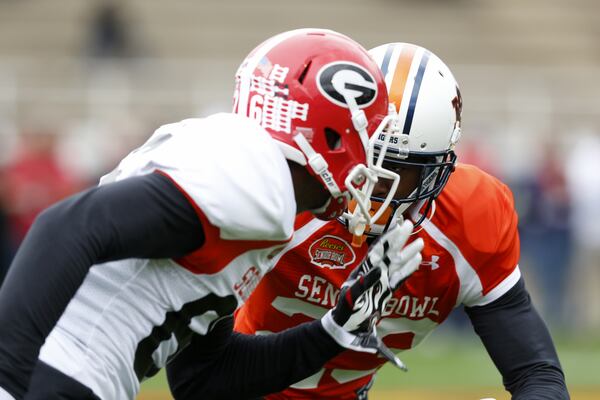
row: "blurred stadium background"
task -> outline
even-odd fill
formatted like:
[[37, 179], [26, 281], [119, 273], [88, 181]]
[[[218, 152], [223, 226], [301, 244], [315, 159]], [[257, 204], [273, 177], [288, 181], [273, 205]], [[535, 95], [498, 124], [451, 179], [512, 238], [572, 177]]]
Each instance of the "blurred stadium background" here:
[[[521, 222], [522, 269], [537, 306], [552, 329], [574, 399], [600, 399], [597, 366], [600, 359], [600, 12], [598, 0], [369, 0], [304, 0], [300, 2], [268, 0], [123, 0], [119, 1], [45, 0], [0, 0], [0, 278], [34, 216], [45, 206], [81, 188], [92, 185], [122, 157], [161, 124], [230, 109], [234, 72], [245, 55], [260, 41], [280, 31], [306, 26], [330, 28], [349, 35], [368, 48], [390, 41], [408, 41], [429, 48], [449, 64], [462, 88], [464, 134], [459, 149], [460, 160], [475, 164], [506, 181], [514, 191]], [[386, 369], [378, 379], [372, 398], [457, 399], [488, 397], [505, 398], [499, 376], [460, 312], [416, 350], [404, 356], [412, 371], [408, 375]], [[163, 375], [146, 383], [140, 399], [169, 398]]]

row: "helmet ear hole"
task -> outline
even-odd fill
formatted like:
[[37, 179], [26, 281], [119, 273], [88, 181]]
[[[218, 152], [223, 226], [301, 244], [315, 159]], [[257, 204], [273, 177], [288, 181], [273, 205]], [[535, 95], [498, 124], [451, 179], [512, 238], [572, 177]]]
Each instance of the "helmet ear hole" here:
[[303, 86], [304, 80], [311, 66], [312, 62], [312, 60], [308, 62], [302, 72], [298, 78], [299, 83]]
[[331, 151], [336, 150], [340, 148], [342, 143], [341, 139], [341, 135], [336, 131], [330, 128], [325, 128], [325, 135], [327, 143], [328, 146]]

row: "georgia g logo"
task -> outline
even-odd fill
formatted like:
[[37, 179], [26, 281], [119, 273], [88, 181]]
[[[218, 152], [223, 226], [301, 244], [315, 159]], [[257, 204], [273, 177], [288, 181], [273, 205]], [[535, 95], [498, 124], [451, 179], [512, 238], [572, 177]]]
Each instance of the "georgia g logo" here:
[[342, 61], [328, 64], [321, 68], [317, 75], [317, 85], [321, 93], [330, 101], [342, 107], [349, 108], [344, 96], [347, 96], [354, 98], [359, 108], [363, 108], [368, 106], [373, 103], [377, 96], [377, 85], [374, 77], [363, 67], [355, 63]]

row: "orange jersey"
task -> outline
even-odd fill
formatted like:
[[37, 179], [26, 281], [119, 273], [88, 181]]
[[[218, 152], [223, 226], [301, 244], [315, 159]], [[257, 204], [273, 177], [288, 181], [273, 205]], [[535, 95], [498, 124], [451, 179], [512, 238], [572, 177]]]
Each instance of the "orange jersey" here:
[[[424, 241], [423, 260], [417, 271], [410, 276], [387, 304], [378, 327], [378, 332], [388, 346], [397, 352], [413, 348], [436, 327], [445, 320], [453, 309], [461, 304], [472, 306], [488, 304], [506, 293], [519, 279], [519, 241], [512, 193], [503, 183], [473, 166], [459, 164], [435, 204], [436, 210], [431, 219], [426, 219], [413, 235], [411, 240], [421, 237]], [[293, 239], [275, 259], [277, 265], [263, 279], [236, 317], [236, 330], [247, 333], [263, 333], [277, 332], [304, 322], [320, 318], [336, 303], [341, 285], [350, 273], [363, 259], [367, 251], [367, 244], [357, 249], [351, 246], [352, 235], [337, 221], [324, 222], [305, 215], [298, 216]], [[330, 361], [316, 374], [269, 398], [312, 398], [355, 399], [357, 391], [369, 383], [373, 374], [385, 363], [384, 359], [370, 354], [346, 351]]]

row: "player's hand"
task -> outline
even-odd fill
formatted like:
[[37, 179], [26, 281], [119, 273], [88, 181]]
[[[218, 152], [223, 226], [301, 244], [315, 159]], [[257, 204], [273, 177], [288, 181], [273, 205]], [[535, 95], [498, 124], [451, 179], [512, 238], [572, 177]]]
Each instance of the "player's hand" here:
[[394, 290], [398, 288], [418, 267], [422, 259], [420, 252], [423, 247], [423, 242], [420, 238], [405, 246], [414, 228], [410, 221], [405, 221], [402, 225], [394, 227], [373, 244], [365, 259], [351, 274], [342, 287], [338, 304], [322, 320], [324, 327], [341, 346], [358, 351], [373, 353], [379, 353], [401, 369], [406, 370], [406, 367], [381, 340], [376, 333], [376, 324], [386, 303]]
[[324, 316], [321, 321], [326, 331], [343, 347], [357, 351], [371, 353], [377, 353], [377, 346], [373, 345], [371, 337], [381, 308], [389, 297], [387, 287], [387, 274], [378, 267], [372, 268], [365, 273], [360, 272], [362, 267], [358, 267], [342, 286], [338, 301], [335, 307]]
[[379, 267], [372, 268], [365, 274], [361, 273], [362, 268], [358, 267], [342, 287], [338, 302], [321, 320], [323, 327], [339, 345], [352, 350], [374, 354], [378, 353], [403, 370], [407, 370], [405, 366], [381, 340], [377, 335], [376, 324], [380, 315], [380, 311], [391, 296], [391, 292], [388, 287], [387, 273]]
[[388, 280], [384, 281], [380, 279], [381, 284], [387, 287], [392, 292], [400, 287], [403, 282], [414, 272], [417, 270], [422, 260], [421, 252], [424, 246], [423, 240], [419, 238], [407, 245], [406, 244], [414, 228], [412, 222], [408, 221], [404, 221], [402, 225], [398, 225], [388, 231], [372, 244], [365, 259], [349, 276], [348, 281], [355, 279], [360, 275], [366, 275], [373, 267], [378, 267], [387, 272]]
[[393, 291], [397, 289], [411, 274], [417, 270], [422, 260], [421, 252], [424, 246], [423, 240], [419, 238], [407, 245], [406, 244], [414, 228], [413, 224], [409, 221], [405, 220], [402, 225], [398, 225], [388, 231], [377, 240], [370, 248], [366, 259], [367, 267], [380, 266], [383, 270], [387, 269], [389, 278], [389, 288]]

